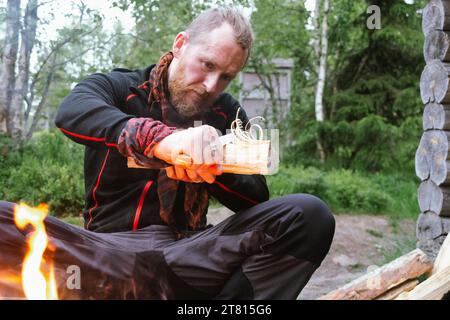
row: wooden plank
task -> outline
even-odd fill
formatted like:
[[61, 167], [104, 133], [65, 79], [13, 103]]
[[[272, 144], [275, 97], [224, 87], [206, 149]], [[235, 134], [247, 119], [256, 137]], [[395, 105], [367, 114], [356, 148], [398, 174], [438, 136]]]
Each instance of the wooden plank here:
[[[276, 173], [278, 169], [278, 156], [271, 147], [270, 140], [256, 140], [250, 143], [244, 143], [240, 142], [225, 144], [223, 148], [223, 160], [221, 164], [224, 173], [251, 174], [259, 174], [268, 175]], [[181, 154], [176, 157], [175, 164], [188, 170], [192, 166], [193, 162], [189, 155]], [[138, 164], [137, 164], [133, 158], [129, 157], [128, 156], [127, 163], [128, 168], [149, 168]]]
[[420, 282], [416, 279], [412, 279], [414, 280], [409, 280], [391, 289], [385, 293], [375, 299], [376, 300], [392, 300], [394, 299], [404, 292], [408, 292], [415, 288], [419, 283]]
[[319, 298], [321, 300], [371, 300], [381, 295], [391, 289], [408, 280], [417, 278], [421, 275], [431, 272], [433, 265], [424, 252], [420, 249], [416, 249], [399, 258], [353, 281], [341, 288], [335, 290]]
[[414, 289], [409, 292], [403, 293], [396, 298], [396, 300], [440, 300], [446, 293], [450, 291], [450, 265], [439, 272], [433, 275], [429, 278], [415, 287]]
[[447, 236], [439, 251], [438, 255], [434, 263], [432, 274], [435, 274], [443, 270], [447, 267], [450, 266], [450, 238], [447, 234]]

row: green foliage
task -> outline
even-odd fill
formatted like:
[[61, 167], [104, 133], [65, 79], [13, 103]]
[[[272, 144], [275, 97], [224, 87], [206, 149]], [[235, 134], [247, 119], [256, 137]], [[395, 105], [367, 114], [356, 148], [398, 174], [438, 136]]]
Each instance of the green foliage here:
[[[367, 6], [375, 3], [361, 0], [354, 1], [345, 0], [332, 3], [329, 18], [329, 50], [327, 76], [324, 98], [325, 119], [324, 123], [317, 123], [314, 118], [313, 98], [300, 100], [294, 97], [290, 130], [295, 138], [292, 146], [286, 151], [284, 161], [298, 165], [318, 165], [317, 139], [321, 140], [327, 160], [322, 165], [323, 169], [338, 168], [374, 172], [401, 172], [409, 176], [414, 175], [414, 155], [422, 132], [421, 121], [423, 107], [419, 93], [419, 78], [424, 65], [422, 50], [423, 46], [423, 35], [421, 31], [421, 18], [417, 11], [425, 5], [425, 1], [417, 1], [413, 4], [407, 4], [403, 1], [380, 1], [376, 3], [381, 9], [381, 30], [370, 30], [366, 28]], [[313, 89], [308, 95], [313, 96]]]
[[294, 193], [306, 193], [315, 195], [324, 200], [334, 213], [352, 213], [385, 214], [395, 219], [416, 217], [419, 210], [416, 197], [418, 184], [413, 177], [408, 178], [397, 174], [378, 173], [370, 175], [362, 172], [342, 169], [325, 171], [312, 167], [282, 167], [276, 175], [268, 177], [268, 183], [272, 198]]
[[2, 187], [0, 191], [0, 198], [9, 201], [16, 202], [23, 201], [31, 205], [36, 205], [42, 202], [48, 203], [52, 214], [59, 216], [79, 212], [84, 205], [83, 160], [83, 148], [72, 142], [57, 131], [47, 133], [42, 132], [37, 134], [18, 152], [12, 152], [5, 157], [6, 165], [0, 171], [0, 183]]

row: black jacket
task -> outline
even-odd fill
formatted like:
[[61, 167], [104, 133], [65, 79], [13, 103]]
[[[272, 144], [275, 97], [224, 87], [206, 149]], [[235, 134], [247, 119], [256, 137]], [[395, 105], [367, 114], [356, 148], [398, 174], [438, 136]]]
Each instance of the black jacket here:
[[[159, 202], [157, 192], [157, 178], [158, 170], [140, 169], [131, 169], [127, 167], [127, 160], [117, 149], [118, 138], [127, 121], [134, 117], [146, 117], [161, 121], [159, 114], [150, 114], [147, 100], [149, 92], [148, 79], [152, 66], [134, 71], [123, 69], [116, 69], [108, 74], [97, 73], [89, 76], [78, 84], [60, 105], [55, 122], [57, 127], [67, 136], [76, 142], [85, 145], [84, 171], [85, 175], [85, 207], [83, 213], [86, 229], [98, 232], [113, 232], [133, 230], [154, 224], [164, 224], [159, 215]], [[257, 175], [245, 175], [223, 174], [218, 176], [214, 184], [207, 184], [210, 195], [235, 212], [247, 208], [269, 199], [269, 193], [264, 176]], [[220, 130], [224, 134], [235, 118], [239, 103], [228, 94], [224, 93], [220, 96], [206, 116], [206, 123]], [[179, 229], [188, 231], [187, 222], [180, 210], [174, 215]], [[177, 196], [177, 204], [184, 202], [184, 189], [182, 181]], [[249, 121], [241, 107], [240, 117], [244, 122]], [[206, 221], [206, 211], [201, 221], [204, 227]]]

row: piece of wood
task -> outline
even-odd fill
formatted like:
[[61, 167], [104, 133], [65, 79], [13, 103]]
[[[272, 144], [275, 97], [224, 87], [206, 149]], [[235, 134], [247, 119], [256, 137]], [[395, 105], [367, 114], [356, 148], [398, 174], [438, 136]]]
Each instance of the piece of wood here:
[[450, 143], [450, 132], [439, 130], [430, 130], [424, 132], [422, 136], [417, 150], [415, 156], [415, 163], [416, 175], [423, 181], [430, 178], [437, 186], [444, 185], [450, 185], [450, 155], [449, 151]]
[[[223, 159], [220, 164], [222, 167], [224, 173], [251, 174], [258, 174], [267, 175], [276, 173], [278, 166], [278, 159], [274, 149], [272, 151], [270, 140], [256, 140], [249, 143], [236, 142], [225, 144], [223, 148]], [[193, 162], [189, 156], [185, 154], [181, 154], [176, 157], [175, 164], [178, 166], [188, 169], [192, 166]], [[149, 168], [138, 164], [137, 164], [133, 158], [128, 157], [127, 162], [127, 166], [130, 168]]]
[[411, 280], [405, 281], [405, 282], [391, 289], [374, 300], [392, 300], [394, 299], [404, 292], [406, 292], [410, 291], [414, 288], [420, 283], [417, 279], [413, 279]]
[[419, 284], [412, 290], [410, 292], [406, 292], [399, 295], [395, 300], [440, 300], [444, 295], [450, 291], [450, 265], [437, 273], [436, 273], [426, 280]]
[[430, 0], [422, 11], [422, 30], [425, 35], [434, 30], [450, 30], [450, 4], [448, 0]]
[[424, 131], [436, 129], [441, 130], [445, 130], [450, 131], [450, 105], [443, 105], [435, 103], [430, 103], [425, 106], [423, 117], [423, 127]]
[[446, 104], [450, 103], [449, 77], [450, 69], [449, 64], [440, 61], [436, 59], [427, 63], [421, 75], [420, 82], [420, 92], [422, 100], [424, 104], [431, 102]]
[[[254, 166], [248, 165], [223, 164], [222, 163], [222, 168], [224, 173], [250, 174], [269, 174], [267, 169], [257, 165]], [[175, 163], [179, 166], [188, 169], [192, 164], [191, 158], [185, 155], [180, 155], [177, 159]], [[127, 160], [127, 164], [128, 168], [147, 169], [151, 169], [148, 167], [139, 165], [135, 162], [134, 158], [128, 157]]]
[[319, 298], [321, 300], [371, 300], [381, 295], [391, 289], [408, 280], [416, 278], [431, 271], [433, 265], [422, 250], [416, 249], [377, 269], [349, 283], [343, 287], [335, 290]]
[[434, 212], [428, 211], [430, 212], [421, 213], [417, 221], [417, 226], [416, 235], [419, 240], [428, 239], [435, 239], [443, 234], [442, 219]]
[[450, 217], [441, 217], [442, 226], [443, 230], [443, 234], [447, 234], [450, 233]]
[[447, 236], [439, 251], [438, 255], [435, 260], [432, 272], [432, 274], [435, 274], [445, 269], [445, 268], [450, 266], [450, 238], [447, 234]]
[[434, 182], [428, 179], [420, 184], [418, 190], [418, 199], [419, 205], [421, 212], [425, 212], [432, 211], [441, 216], [445, 217], [450, 215], [450, 187], [437, 186]]
[[450, 44], [448, 32], [436, 30], [433, 30], [426, 35], [425, 38], [423, 50], [424, 60], [428, 63], [435, 59], [445, 62], [450, 62], [450, 49], [449, 51]]

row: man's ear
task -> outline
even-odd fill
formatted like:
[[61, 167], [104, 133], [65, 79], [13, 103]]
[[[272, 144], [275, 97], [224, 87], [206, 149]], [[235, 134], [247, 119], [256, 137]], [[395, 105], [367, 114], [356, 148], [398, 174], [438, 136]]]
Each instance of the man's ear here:
[[174, 57], [179, 58], [182, 53], [187, 45], [188, 41], [188, 36], [187, 32], [184, 31], [179, 33], [178, 34], [175, 39], [173, 45], [172, 50]]

